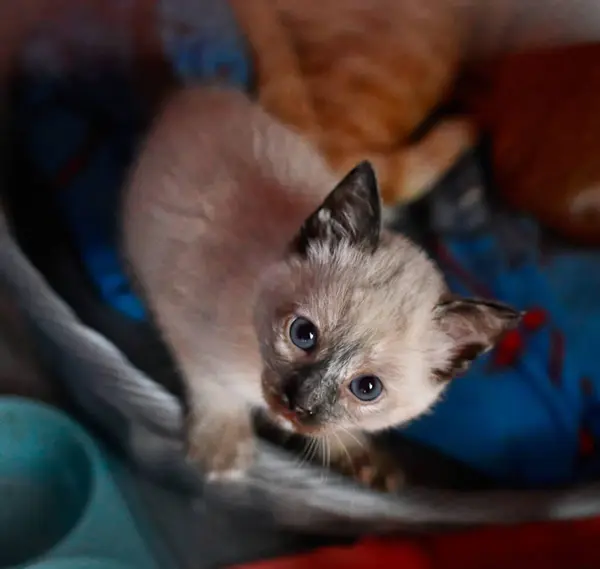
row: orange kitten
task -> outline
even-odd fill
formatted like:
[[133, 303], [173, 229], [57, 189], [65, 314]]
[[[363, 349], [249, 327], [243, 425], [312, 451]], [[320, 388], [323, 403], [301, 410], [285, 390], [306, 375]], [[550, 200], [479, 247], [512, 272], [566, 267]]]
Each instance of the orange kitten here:
[[258, 96], [264, 107], [283, 121], [308, 135], [317, 142], [331, 166], [341, 173], [360, 160], [368, 157], [375, 165], [380, 179], [383, 199], [388, 203], [417, 196], [431, 186], [472, 142], [473, 133], [468, 123], [460, 119], [442, 122], [415, 145], [408, 138], [446, 96], [452, 85], [461, 49], [461, 32], [456, 10], [451, 3], [441, 3], [437, 0], [349, 0], [342, 2], [331, 0], [308, 0], [301, 2], [290, 0], [230, 0], [252, 47], [257, 77]]

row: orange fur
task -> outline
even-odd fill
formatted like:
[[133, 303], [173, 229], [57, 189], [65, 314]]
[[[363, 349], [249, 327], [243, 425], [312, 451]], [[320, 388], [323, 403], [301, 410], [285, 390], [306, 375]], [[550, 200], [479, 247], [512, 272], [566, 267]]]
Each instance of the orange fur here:
[[292, 0], [230, 0], [253, 51], [259, 98], [265, 108], [283, 121], [311, 137], [318, 144], [331, 166], [342, 173], [361, 159], [368, 158], [376, 165], [385, 202], [390, 203], [414, 197], [427, 190], [459, 155], [473, 143], [473, 132], [466, 121], [443, 123], [418, 144], [411, 146], [408, 139], [414, 130], [445, 97], [452, 85], [459, 57], [461, 31], [452, 3], [441, 3], [437, 0], [355, 0], [307, 0], [303, 2]]

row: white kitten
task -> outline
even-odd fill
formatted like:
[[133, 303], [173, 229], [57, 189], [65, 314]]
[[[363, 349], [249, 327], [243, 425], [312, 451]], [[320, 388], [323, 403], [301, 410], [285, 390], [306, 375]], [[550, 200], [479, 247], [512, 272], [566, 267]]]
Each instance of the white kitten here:
[[177, 94], [160, 115], [143, 148], [126, 192], [123, 221], [125, 254], [141, 290], [183, 374], [190, 395], [189, 455], [212, 475], [240, 473], [249, 465], [255, 448], [250, 413], [263, 408], [280, 426], [304, 435], [326, 438], [333, 459], [347, 457], [351, 466], [366, 467], [373, 481], [382, 467], [363, 435], [409, 421], [431, 407], [453, 375], [462, 370], [519, 319], [516, 312], [497, 303], [449, 298], [442, 276], [429, 259], [404, 237], [381, 230], [381, 204], [374, 173], [369, 163], [361, 163], [339, 182], [310, 145], [238, 92], [192, 87]]

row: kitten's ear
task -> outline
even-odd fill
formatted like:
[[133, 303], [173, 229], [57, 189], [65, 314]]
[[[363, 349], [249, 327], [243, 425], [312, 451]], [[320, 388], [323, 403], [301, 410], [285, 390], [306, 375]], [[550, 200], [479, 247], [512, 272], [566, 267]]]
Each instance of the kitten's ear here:
[[439, 379], [447, 380], [465, 372], [473, 360], [481, 354], [493, 348], [504, 332], [514, 328], [520, 323], [521, 313], [503, 304], [485, 300], [457, 298], [453, 297], [441, 301], [435, 309], [435, 318], [441, 330], [445, 333], [452, 343], [450, 349], [453, 355], [445, 370], [434, 370]]
[[351, 170], [326, 198], [322, 204], [305, 222], [292, 244], [292, 250], [304, 256], [310, 245], [316, 243], [328, 245], [333, 249], [343, 241], [363, 248], [368, 251], [374, 251], [379, 243], [381, 228], [381, 201], [375, 173], [371, 164], [365, 160]]

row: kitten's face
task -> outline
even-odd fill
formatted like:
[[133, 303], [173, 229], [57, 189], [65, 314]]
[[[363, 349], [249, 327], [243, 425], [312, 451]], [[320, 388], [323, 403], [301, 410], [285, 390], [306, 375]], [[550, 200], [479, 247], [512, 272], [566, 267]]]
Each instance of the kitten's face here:
[[451, 376], [464, 370], [476, 355], [490, 348], [497, 337], [517, 320], [516, 312], [497, 304], [474, 301], [444, 299], [445, 285], [439, 272], [419, 249], [400, 236], [381, 234], [379, 197], [373, 173], [366, 163], [349, 174], [304, 225], [287, 259], [266, 275], [256, 311], [256, 323], [263, 361], [262, 389], [268, 409], [282, 426], [303, 434], [323, 434], [344, 429], [374, 431], [407, 422], [427, 410], [440, 395]]

